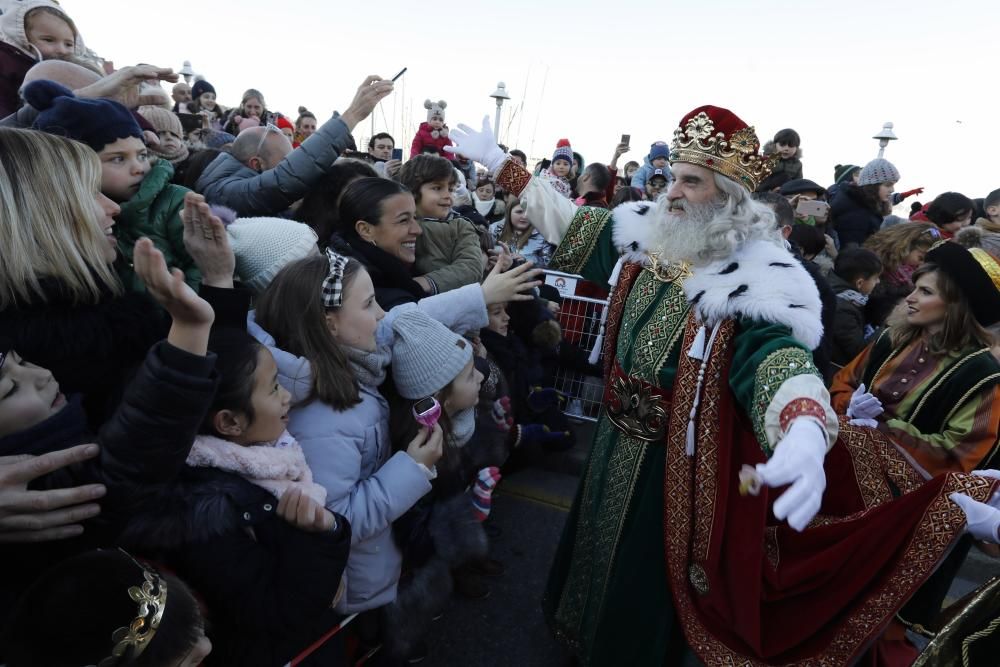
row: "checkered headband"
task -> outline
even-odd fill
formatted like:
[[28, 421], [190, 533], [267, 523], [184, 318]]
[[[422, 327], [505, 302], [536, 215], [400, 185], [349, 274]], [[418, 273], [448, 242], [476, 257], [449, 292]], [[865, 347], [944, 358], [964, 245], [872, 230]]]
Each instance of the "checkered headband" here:
[[322, 285], [322, 298], [324, 306], [328, 308], [336, 308], [342, 306], [343, 296], [343, 281], [344, 271], [349, 261], [349, 258], [338, 254], [331, 249], [327, 247], [326, 254], [329, 264], [329, 272]]

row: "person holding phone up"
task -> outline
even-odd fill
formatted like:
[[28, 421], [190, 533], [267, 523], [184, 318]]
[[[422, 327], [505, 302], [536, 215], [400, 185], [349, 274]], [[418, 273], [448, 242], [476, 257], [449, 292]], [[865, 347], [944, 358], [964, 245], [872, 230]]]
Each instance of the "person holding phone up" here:
[[230, 152], [221, 154], [206, 168], [194, 187], [212, 204], [220, 204], [233, 209], [241, 216], [268, 216], [280, 214], [318, 183], [344, 150], [356, 148], [351, 132], [356, 125], [370, 115], [376, 104], [393, 92], [392, 82], [372, 74], [362, 82], [349, 106], [343, 114], [336, 113], [296, 149], [276, 127], [270, 125], [250, 128], [240, 133]]

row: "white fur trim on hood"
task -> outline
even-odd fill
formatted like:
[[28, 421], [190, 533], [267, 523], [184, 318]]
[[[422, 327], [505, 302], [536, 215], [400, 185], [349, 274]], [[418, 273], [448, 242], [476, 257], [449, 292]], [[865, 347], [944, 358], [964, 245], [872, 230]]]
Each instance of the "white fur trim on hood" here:
[[647, 262], [648, 258], [647, 253], [650, 247], [651, 230], [656, 218], [656, 203], [647, 201], [624, 202], [613, 209], [612, 214], [613, 224], [612, 237], [615, 247], [624, 254], [627, 261], [643, 264]]
[[811, 350], [817, 348], [823, 333], [820, 298], [814, 281], [798, 260], [785, 249], [766, 241], [752, 241], [747, 243], [730, 258], [692, 269], [694, 274], [685, 281], [684, 290], [702, 322], [711, 325], [723, 319], [742, 317], [789, 326], [794, 338]]

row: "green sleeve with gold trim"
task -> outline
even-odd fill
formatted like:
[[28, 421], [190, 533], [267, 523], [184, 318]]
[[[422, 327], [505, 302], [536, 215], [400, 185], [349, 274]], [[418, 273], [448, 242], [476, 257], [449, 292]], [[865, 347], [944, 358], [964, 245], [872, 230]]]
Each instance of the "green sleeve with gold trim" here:
[[814, 364], [811, 352], [795, 339], [787, 326], [757, 321], [745, 318], [739, 321], [730, 372], [729, 383], [738, 403], [750, 418], [756, 435], [765, 454], [770, 457], [774, 448], [769, 445], [765, 432], [765, 412], [784, 381], [796, 375], [809, 374], [821, 377]]
[[612, 239], [613, 219], [609, 210], [591, 207], [580, 207], [574, 216], [566, 233], [550, 261], [549, 268], [568, 273], [581, 275], [586, 279], [603, 286], [607, 284], [619, 257]]

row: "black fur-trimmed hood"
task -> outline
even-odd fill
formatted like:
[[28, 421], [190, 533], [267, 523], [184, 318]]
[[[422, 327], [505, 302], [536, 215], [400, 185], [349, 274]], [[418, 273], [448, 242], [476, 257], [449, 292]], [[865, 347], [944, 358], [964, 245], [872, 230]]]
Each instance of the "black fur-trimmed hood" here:
[[174, 483], [154, 486], [139, 491], [137, 500], [121, 539], [124, 545], [146, 549], [173, 549], [183, 544], [205, 542], [230, 532], [244, 529], [272, 517], [278, 501], [267, 491], [234, 474], [211, 468], [197, 468], [185, 466]]

